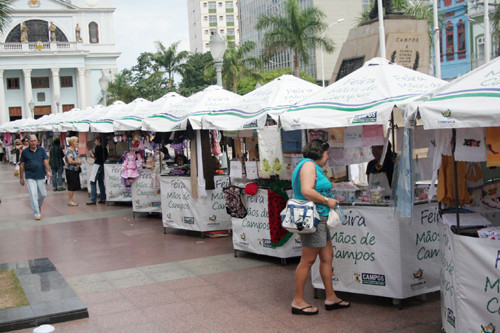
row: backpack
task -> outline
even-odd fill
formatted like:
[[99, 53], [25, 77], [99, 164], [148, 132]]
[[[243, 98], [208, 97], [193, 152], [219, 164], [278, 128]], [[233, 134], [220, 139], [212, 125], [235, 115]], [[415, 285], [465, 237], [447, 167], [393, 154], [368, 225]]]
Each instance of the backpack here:
[[244, 204], [242, 200], [242, 189], [238, 187], [234, 186], [230, 186], [223, 189], [223, 191], [226, 197], [226, 210], [228, 214], [232, 217], [239, 218], [243, 218], [247, 215], [247, 211]]

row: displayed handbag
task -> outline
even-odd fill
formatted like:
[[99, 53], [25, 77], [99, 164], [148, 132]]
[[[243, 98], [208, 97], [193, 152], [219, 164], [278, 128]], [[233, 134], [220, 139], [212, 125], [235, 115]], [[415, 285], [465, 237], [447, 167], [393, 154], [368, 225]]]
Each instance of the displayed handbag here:
[[226, 210], [228, 214], [232, 217], [239, 218], [243, 218], [247, 215], [247, 211], [245, 207], [244, 203], [242, 199], [242, 189], [238, 187], [234, 186], [229, 186], [223, 189], [223, 193], [225, 194], [226, 204]]
[[[282, 227], [289, 231], [289, 232], [306, 234], [309, 233], [313, 233], [316, 231], [316, 227], [320, 222], [320, 218], [317, 212], [315, 203], [308, 200], [301, 200], [293, 198], [294, 194], [294, 190], [292, 188], [292, 197], [287, 202], [285, 209], [282, 210], [281, 214]], [[294, 189], [299, 177], [297, 176], [294, 183], [293, 187]], [[300, 172], [300, 168], [298, 172]]]

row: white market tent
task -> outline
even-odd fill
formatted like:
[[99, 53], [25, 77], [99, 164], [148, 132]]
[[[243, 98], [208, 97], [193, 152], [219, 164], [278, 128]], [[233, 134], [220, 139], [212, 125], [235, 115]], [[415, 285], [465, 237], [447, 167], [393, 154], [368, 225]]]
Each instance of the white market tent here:
[[208, 87], [201, 91], [178, 103], [171, 105], [162, 112], [143, 119], [143, 129], [155, 132], [168, 132], [172, 131], [185, 130], [189, 121], [193, 129], [198, 130], [202, 128], [201, 120], [203, 116], [216, 111], [227, 111], [232, 109], [241, 96], [226, 90], [218, 86], [214, 85]]
[[133, 111], [134, 112], [123, 116], [122, 118], [118, 119], [113, 122], [113, 127], [115, 131], [127, 131], [140, 130], [142, 126], [142, 120], [154, 114], [163, 112], [171, 105], [180, 102], [186, 98], [174, 92], [169, 92], [160, 98], [152, 102], [144, 103], [139, 104]]
[[103, 133], [113, 133], [113, 121], [121, 116], [124, 109], [128, 105], [121, 101], [115, 101], [110, 105], [105, 108], [105, 112], [102, 116], [97, 119], [90, 121], [90, 129], [92, 132]]
[[434, 90], [425, 96], [408, 105], [406, 109], [407, 118], [415, 115], [418, 109], [425, 129], [460, 128], [483, 127], [489, 127], [500, 126], [500, 56], [486, 64], [458, 78], [446, 85]]
[[394, 64], [383, 58], [374, 58], [364, 64], [361, 68], [294, 105], [288, 110], [279, 116], [284, 130], [310, 129], [352, 126], [367, 124], [378, 124], [387, 125], [395, 106], [402, 105], [424, 94], [445, 84], [447, 82], [428, 75]]
[[295, 103], [322, 89], [317, 85], [291, 75], [284, 75], [252, 91], [243, 96], [238, 103], [234, 105], [234, 108], [227, 110], [215, 111], [202, 117], [202, 127], [205, 129], [230, 130], [238, 130], [254, 128], [264, 128], [268, 115], [273, 119], [278, 120], [278, 115], [286, 110]]
[[95, 105], [97, 106], [90, 107], [84, 110], [80, 111], [79, 116], [76, 120], [72, 123], [74, 131], [83, 132], [89, 132], [90, 128], [90, 124], [91, 122], [100, 118], [104, 115], [106, 111], [106, 107], [99, 105]]

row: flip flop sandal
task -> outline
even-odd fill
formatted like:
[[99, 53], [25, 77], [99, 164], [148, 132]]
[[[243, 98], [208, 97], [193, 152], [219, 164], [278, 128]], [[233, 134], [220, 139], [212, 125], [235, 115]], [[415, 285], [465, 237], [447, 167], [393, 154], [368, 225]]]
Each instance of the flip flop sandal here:
[[[347, 308], [350, 307], [350, 303], [342, 300], [339, 301], [339, 302], [331, 304], [325, 304], [325, 309], [328, 311], [339, 309]], [[346, 304], [340, 304], [343, 302], [348, 303]]]
[[292, 307], [291, 309], [291, 313], [295, 315], [314, 315], [318, 314], [319, 310], [318, 309], [315, 311], [305, 311], [306, 309], [313, 308], [311, 305], [300, 309], [298, 308]]

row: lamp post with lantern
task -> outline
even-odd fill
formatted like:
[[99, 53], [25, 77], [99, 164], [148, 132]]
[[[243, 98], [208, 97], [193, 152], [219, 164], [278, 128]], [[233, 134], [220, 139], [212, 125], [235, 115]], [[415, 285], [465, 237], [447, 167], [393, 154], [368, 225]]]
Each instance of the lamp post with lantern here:
[[107, 106], [107, 90], [109, 85], [109, 81], [103, 71], [102, 76], [99, 80], [99, 83], [103, 97], [104, 106]]
[[[322, 87], [325, 87], [325, 82], [324, 63], [324, 53], [323, 46], [321, 43], [321, 60], [322, 78]], [[321, 35], [321, 38], [325, 38], [324, 37], [328, 29], [332, 26], [345, 20], [343, 19], [345, 18], [341, 18], [336, 21], [327, 26], [327, 27], [323, 32]]]
[[214, 60], [214, 64], [216, 69], [217, 85], [222, 87], [222, 68], [223, 58], [226, 47], [225, 40], [220, 37], [218, 33], [214, 33], [216, 34], [210, 39], [209, 45], [210, 51]]

